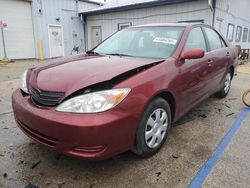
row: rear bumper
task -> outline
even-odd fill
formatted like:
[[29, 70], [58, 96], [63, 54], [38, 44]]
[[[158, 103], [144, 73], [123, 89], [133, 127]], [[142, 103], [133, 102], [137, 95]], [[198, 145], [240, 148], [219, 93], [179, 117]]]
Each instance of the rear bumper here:
[[67, 155], [92, 159], [104, 159], [125, 151], [130, 149], [133, 147], [136, 129], [138, 124], [138, 118], [133, 116], [131, 112], [120, 110], [110, 110], [106, 112], [94, 114], [75, 114], [56, 112], [53, 108], [47, 109], [38, 107], [33, 104], [29, 96], [23, 96], [19, 88], [13, 93], [12, 100], [12, 104], [15, 117], [17, 123], [23, 132], [32, 139], [41, 144], [47, 146]]

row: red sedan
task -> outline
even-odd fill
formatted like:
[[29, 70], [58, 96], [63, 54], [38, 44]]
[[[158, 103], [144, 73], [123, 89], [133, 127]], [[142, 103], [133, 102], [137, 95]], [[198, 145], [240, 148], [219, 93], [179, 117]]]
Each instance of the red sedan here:
[[136, 154], [145, 157], [155, 154], [163, 145], [167, 137], [172, 124], [191, 109], [208, 97], [214, 94], [221, 98], [226, 97], [229, 91], [237, 62], [236, 49], [216, 31], [212, 27], [202, 24], [183, 24], [156, 24], [132, 27], [123, 30], [113, 35], [92, 50], [86, 53], [66, 58], [54, 60], [50, 63], [25, 71], [21, 79], [21, 87], [13, 93], [12, 102], [16, 122], [24, 133], [35, 141], [68, 155], [94, 159], [105, 159], [130, 149]]

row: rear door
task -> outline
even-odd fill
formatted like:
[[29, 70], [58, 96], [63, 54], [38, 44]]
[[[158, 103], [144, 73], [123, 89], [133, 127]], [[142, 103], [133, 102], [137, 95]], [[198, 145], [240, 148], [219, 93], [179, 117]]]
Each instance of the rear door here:
[[[209, 77], [209, 67], [207, 62], [208, 62], [209, 57], [206, 52], [203, 58], [197, 59], [186, 60], [180, 68], [180, 72], [181, 76], [180, 76], [182, 80], [178, 82], [179, 87], [182, 91], [180, 92], [181, 94], [182, 101], [186, 101], [182, 104], [182, 108], [188, 110], [208, 96], [207, 93], [209, 89], [207, 88], [207, 84], [210, 78]], [[200, 27], [194, 27], [190, 32], [186, 43], [183, 52], [185, 52], [188, 50], [196, 48], [201, 48], [205, 50], [203, 51], [207, 52], [207, 46], [206, 44], [204, 35]]]
[[222, 38], [216, 31], [211, 28], [205, 27], [203, 27], [206, 37], [208, 43], [208, 47], [209, 51], [208, 53], [210, 57], [208, 61], [208, 65], [209, 65], [211, 81], [209, 84], [210, 88], [214, 91], [216, 91], [220, 88], [222, 83], [223, 83], [223, 79], [227, 71], [230, 54], [229, 49], [226, 44]]

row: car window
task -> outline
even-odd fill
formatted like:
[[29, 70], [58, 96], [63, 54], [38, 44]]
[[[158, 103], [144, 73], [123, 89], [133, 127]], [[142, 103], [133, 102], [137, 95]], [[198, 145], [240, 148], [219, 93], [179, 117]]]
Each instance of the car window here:
[[139, 40], [138, 47], [141, 48], [146, 48], [147, 44], [146, 46], [147, 42], [145, 41], [149, 40], [153, 40], [151, 39], [155, 38], [155, 33], [151, 31], [146, 31], [140, 36], [138, 36], [138, 42]]
[[187, 41], [184, 48], [184, 51], [186, 51], [190, 49], [198, 48], [202, 48], [205, 51], [207, 51], [205, 39], [202, 31], [200, 27], [195, 27], [197, 28], [192, 29], [189, 34]]
[[[205, 27], [204, 29], [207, 36], [208, 41], [210, 46], [210, 50], [212, 51], [223, 47], [223, 45], [221, 37], [213, 30], [209, 28]], [[225, 46], [225, 43], [224, 44]]]
[[113, 49], [118, 49], [118, 47], [120, 51], [126, 51], [126, 50], [131, 48], [131, 46], [130, 46], [134, 39], [136, 35], [136, 33], [134, 32], [129, 32], [128, 34], [127, 32], [126, 38], [124, 37], [117, 38], [117, 40], [113, 41], [106, 47], [106, 51], [111, 51], [111, 53]]
[[157, 58], [164, 59], [168, 58], [173, 54], [176, 49], [183, 32], [184, 28], [182, 27], [137, 27], [133, 28], [124, 29], [113, 35], [109, 38], [103, 42], [97, 47], [93, 51], [100, 54], [116, 54], [128, 56], [138, 57], [153, 58]]

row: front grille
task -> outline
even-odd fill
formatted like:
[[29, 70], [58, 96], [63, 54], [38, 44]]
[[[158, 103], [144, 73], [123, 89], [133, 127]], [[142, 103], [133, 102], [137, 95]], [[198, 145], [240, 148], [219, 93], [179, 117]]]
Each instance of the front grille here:
[[44, 106], [55, 106], [62, 98], [65, 94], [64, 92], [59, 92], [43, 91], [38, 89], [32, 88], [31, 89], [31, 95], [34, 102], [39, 105]]

